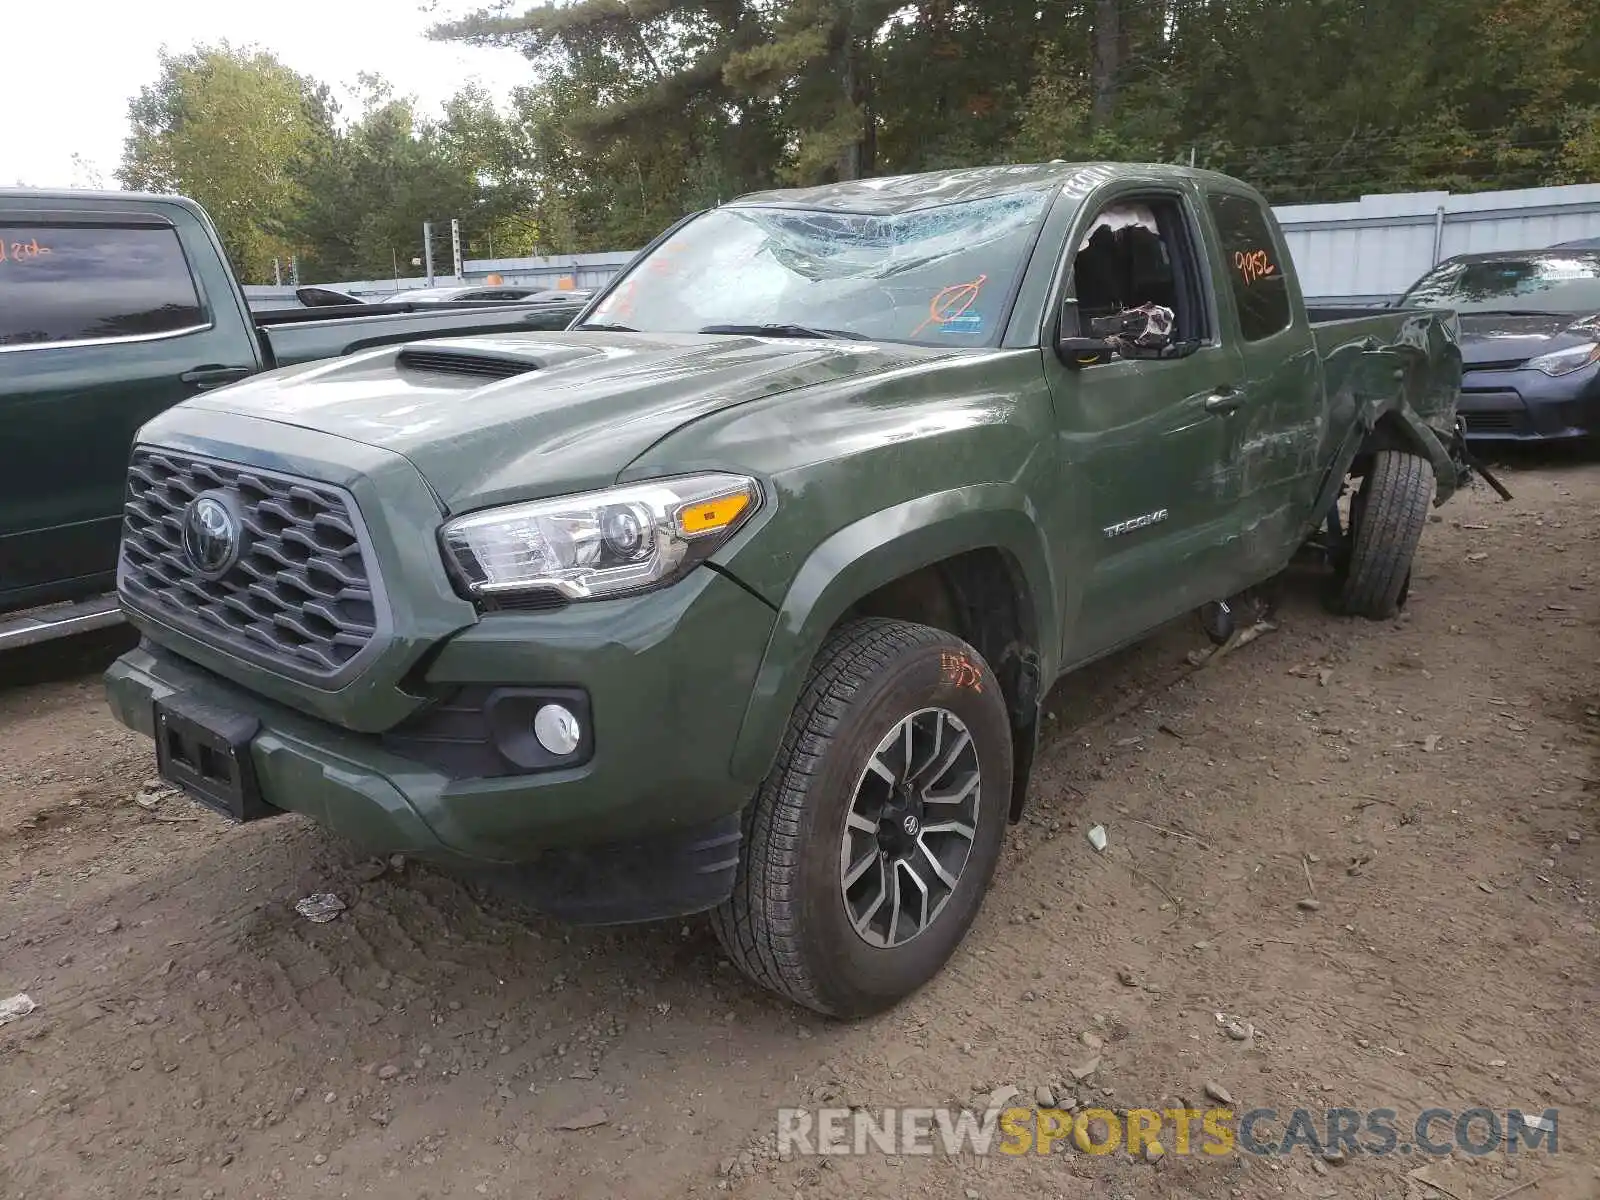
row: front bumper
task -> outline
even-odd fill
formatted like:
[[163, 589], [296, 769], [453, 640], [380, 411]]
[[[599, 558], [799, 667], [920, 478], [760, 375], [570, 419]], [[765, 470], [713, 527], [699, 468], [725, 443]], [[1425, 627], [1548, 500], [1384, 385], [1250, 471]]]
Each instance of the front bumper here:
[[260, 720], [249, 754], [267, 804], [307, 816], [366, 849], [479, 865], [533, 863], [553, 850], [585, 850], [695, 837], [741, 811], [758, 781], [736, 778], [730, 765], [749, 694], [776, 617], [769, 606], [709, 567], [660, 592], [555, 611], [491, 614], [438, 646], [416, 687], [440, 697], [477, 685], [581, 688], [589, 698], [594, 726], [592, 756], [579, 767], [471, 778], [394, 751], [392, 737], [344, 728], [249, 691], [148, 640], [116, 662], [106, 674], [108, 699], [120, 722], [153, 737], [153, 703], [177, 693]]
[[1527, 442], [1565, 440], [1600, 436], [1600, 364], [1594, 364], [1565, 376], [1551, 377], [1536, 370], [1465, 370], [1457, 413], [1465, 421], [1467, 437], [1474, 442]]

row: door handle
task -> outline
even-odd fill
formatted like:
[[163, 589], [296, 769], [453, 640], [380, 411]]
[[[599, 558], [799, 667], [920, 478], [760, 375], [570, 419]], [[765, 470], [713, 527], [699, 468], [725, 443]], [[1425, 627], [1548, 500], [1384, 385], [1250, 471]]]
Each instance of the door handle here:
[[252, 367], [206, 366], [191, 369], [182, 373], [179, 378], [181, 382], [194, 385], [201, 390], [206, 390], [244, 379], [253, 373]]
[[1229, 415], [1239, 408], [1242, 401], [1240, 395], [1230, 388], [1222, 387], [1207, 395], [1203, 402], [1203, 407], [1206, 412], [1216, 415]]

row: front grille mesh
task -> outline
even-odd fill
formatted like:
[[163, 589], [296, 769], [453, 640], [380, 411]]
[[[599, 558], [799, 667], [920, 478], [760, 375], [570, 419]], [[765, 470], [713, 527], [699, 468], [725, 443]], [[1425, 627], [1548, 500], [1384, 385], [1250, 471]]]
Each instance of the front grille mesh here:
[[[376, 636], [377, 616], [373, 584], [357, 532], [353, 506], [341, 490], [321, 484], [141, 446], [134, 451], [129, 472], [119, 587], [133, 606], [248, 658], [310, 678], [330, 678], [340, 673]], [[247, 535], [243, 556], [218, 580], [197, 574], [183, 547], [183, 524], [189, 502], [207, 490], [230, 493], [237, 503]]]
[[1465, 423], [1468, 432], [1514, 432], [1521, 428], [1524, 423], [1521, 414], [1508, 411], [1472, 411], [1459, 414]]

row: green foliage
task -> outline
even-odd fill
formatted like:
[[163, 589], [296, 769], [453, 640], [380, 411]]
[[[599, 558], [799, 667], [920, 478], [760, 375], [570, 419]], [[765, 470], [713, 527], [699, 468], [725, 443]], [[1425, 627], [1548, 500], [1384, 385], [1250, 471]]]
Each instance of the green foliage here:
[[374, 78], [362, 78], [355, 114], [344, 118], [325, 89], [261, 52], [211, 46], [162, 59], [161, 77], [132, 103], [133, 131], [119, 177], [130, 185], [184, 190], [207, 204], [245, 276], [259, 280], [274, 254], [299, 253], [304, 279], [411, 274], [424, 218], [437, 222], [436, 264], [448, 270], [448, 218], [460, 217], [471, 257], [637, 248], [685, 213], [767, 187], [1003, 161], [1130, 159], [1189, 162], [1243, 176], [1279, 203], [1349, 199], [1370, 192], [1439, 189], [1461, 191], [1600, 180], [1600, 18], [1592, 0], [1421, 0], [1405, 5], [1350, 0], [528, 0], [485, 10], [434, 30], [435, 38], [518, 49], [530, 62], [530, 81], [499, 111], [486, 94], [468, 88], [430, 116]]
[[434, 221], [436, 271], [449, 274], [449, 218], [461, 219], [464, 230], [488, 236], [500, 197], [480, 181], [479, 173], [491, 171], [504, 129], [490, 99], [480, 92], [466, 91], [453, 98], [440, 122], [421, 119], [410, 99], [396, 97], [381, 79], [362, 77], [359, 113], [345, 129], [331, 129], [318, 154], [303, 157], [291, 170], [302, 191], [303, 202], [282, 227], [284, 235], [302, 249], [302, 278], [367, 278], [418, 274], [410, 262], [423, 257], [422, 222]]
[[234, 266], [247, 281], [270, 280], [272, 259], [290, 248], [271, 231], [304, 200], [291, 168], [326, 131], [317, 118], [327, 104], [326, 89], [295, 73], [264, 51], [236, 49], [225, 44], [199, 47], [183, 55], [161, 54], [159, 80], [143, 89], [130, 104], [131, 131], [117, 176], [124, 187], [183, 192], [201, 202], [215, 221]]

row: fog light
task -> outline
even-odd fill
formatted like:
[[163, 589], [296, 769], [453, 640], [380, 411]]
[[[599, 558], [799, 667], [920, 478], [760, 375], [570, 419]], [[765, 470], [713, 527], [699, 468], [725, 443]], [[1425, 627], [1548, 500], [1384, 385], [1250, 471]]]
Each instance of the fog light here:
[[580, 744], [582, 730], [578, 717], [564, 706], [557, 704], [548, 704], [538, 709], [533, 722], [534, 733], [541, 746], [550, 753], [559, 756], [571, 755]]

